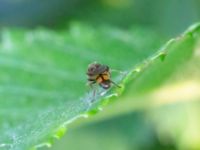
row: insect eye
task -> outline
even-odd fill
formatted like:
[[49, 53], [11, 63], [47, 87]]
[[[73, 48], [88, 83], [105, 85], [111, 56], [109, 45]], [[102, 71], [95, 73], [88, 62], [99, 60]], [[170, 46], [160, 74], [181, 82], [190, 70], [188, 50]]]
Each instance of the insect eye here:
[[95, 69], [96, 68], [92, 67], [88, 70], [90, 71], [94, 71]]
[[100, 67], [100, 64], [96, 64], [95, 67], [98, 68]]

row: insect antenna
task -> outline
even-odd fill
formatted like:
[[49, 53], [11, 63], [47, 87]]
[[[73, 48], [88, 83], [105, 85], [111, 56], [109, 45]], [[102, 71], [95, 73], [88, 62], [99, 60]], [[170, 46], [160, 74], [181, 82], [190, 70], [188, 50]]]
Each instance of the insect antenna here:
[[114, 69], [111, 69], [111, 72], [115, 72], [125, 75], [126, 73], [126, 72]]

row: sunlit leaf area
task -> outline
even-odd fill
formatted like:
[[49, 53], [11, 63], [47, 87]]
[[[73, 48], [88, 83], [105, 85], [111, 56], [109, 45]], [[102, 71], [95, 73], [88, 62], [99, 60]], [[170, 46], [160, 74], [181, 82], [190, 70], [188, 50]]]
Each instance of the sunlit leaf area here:
[[142, 0], [43, 0], [1, 0], [0, 5], [0, 150], [126, 150], [200, 150], [200, 56], [200, 4], [198, 0], [182, 1], [167, 0], [163, 1], [156, 0], [150, 1]]

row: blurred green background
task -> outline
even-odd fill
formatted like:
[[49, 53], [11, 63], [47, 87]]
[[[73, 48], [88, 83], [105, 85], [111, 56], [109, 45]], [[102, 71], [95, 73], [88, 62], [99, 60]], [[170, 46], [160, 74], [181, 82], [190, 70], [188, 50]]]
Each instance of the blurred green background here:
[[[105, 25], [113, 26], [124, 29], [134, 26], [138, 26], [150, 29], [162, 36], [163, 40], [177, 35], [182, 32], [190, 25], [200, 20], [200, 0], [113, 0], [0, 0], [0, 24], [1, 28], [8, 27], [31, 28], [47, 27], [57, 31], [67, 27], [73, 21], [85, 22], [94, 26]], [[135, 109], [119, 114], [109, 116], [110, 109], [113, 109], [112, 104], [102, 112], [86, 120], [80, 120], [69, 126], [69, 130], [65, 136], [60, 140], [56, 142], [50, 150], [80, 150], [84, 149], [91, 150], [157, 150], [195, 149], [199, 148], [200, 141], [194, 141], [199, 139], [198, 130], [199, 121], [192, 117], [200, 115], [198, 109], [199, 103], [195, 102], [189, 103], [171, 103], [152, 110], [151, 108]], [[174, 132], [179, 133], [177, 138], [168, 137], [168, 134], [164, 134], [168, 132]], [[197, 134], [195, 139], [189, 139], [191, 134]], [[160, 129], [158, 124], [165, 124], [163, 127], [167, 129]], [[183, 133], [182, 131], [188, 131]], [[43, 150], [47, 148], [41, 148]], [[173, 130], [168, 130], [168, 128]]]
[[104, 24], [109, 24], [120, 27], [125, 28], [135, 25], [146, 26], [153, 28], [157, 31], [169, 36], [174, 35], [183, 31], [187, 27], [191, 24], [199, 20], [200, 14], [199, 5], [200, 7], [200, 2], [197, 0], [165, 0], [161, 1], [157, 0], [55, 0], [0, 0], [0, 26], [6, 26], [31, 27], [46, 26], [58, 29], [66, 26], [69, 22], [73, 20], [77, 20], [81, 21], [88, 22], [95, 25]]

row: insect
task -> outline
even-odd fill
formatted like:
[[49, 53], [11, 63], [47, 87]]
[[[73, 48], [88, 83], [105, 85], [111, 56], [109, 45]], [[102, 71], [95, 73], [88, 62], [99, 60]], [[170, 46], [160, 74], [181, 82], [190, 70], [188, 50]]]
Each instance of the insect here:
[[[104, 89], [109, 89], [111, 86], [111, 84], [114, 84], [115, 86], [120, 88], [120, 86], [116, 84], [116, 83], [111, 80], [111, 76], [110, 69], [107, 65], [103, 65], [95, 62], [91, 64], [88, 67], [88, 68], [87, 72], [89, 85], [92, 87], [92, 85], [97, 83], [98, 84]], [[94, 94], [95, 96], [95, 92], [94, 90]]]

